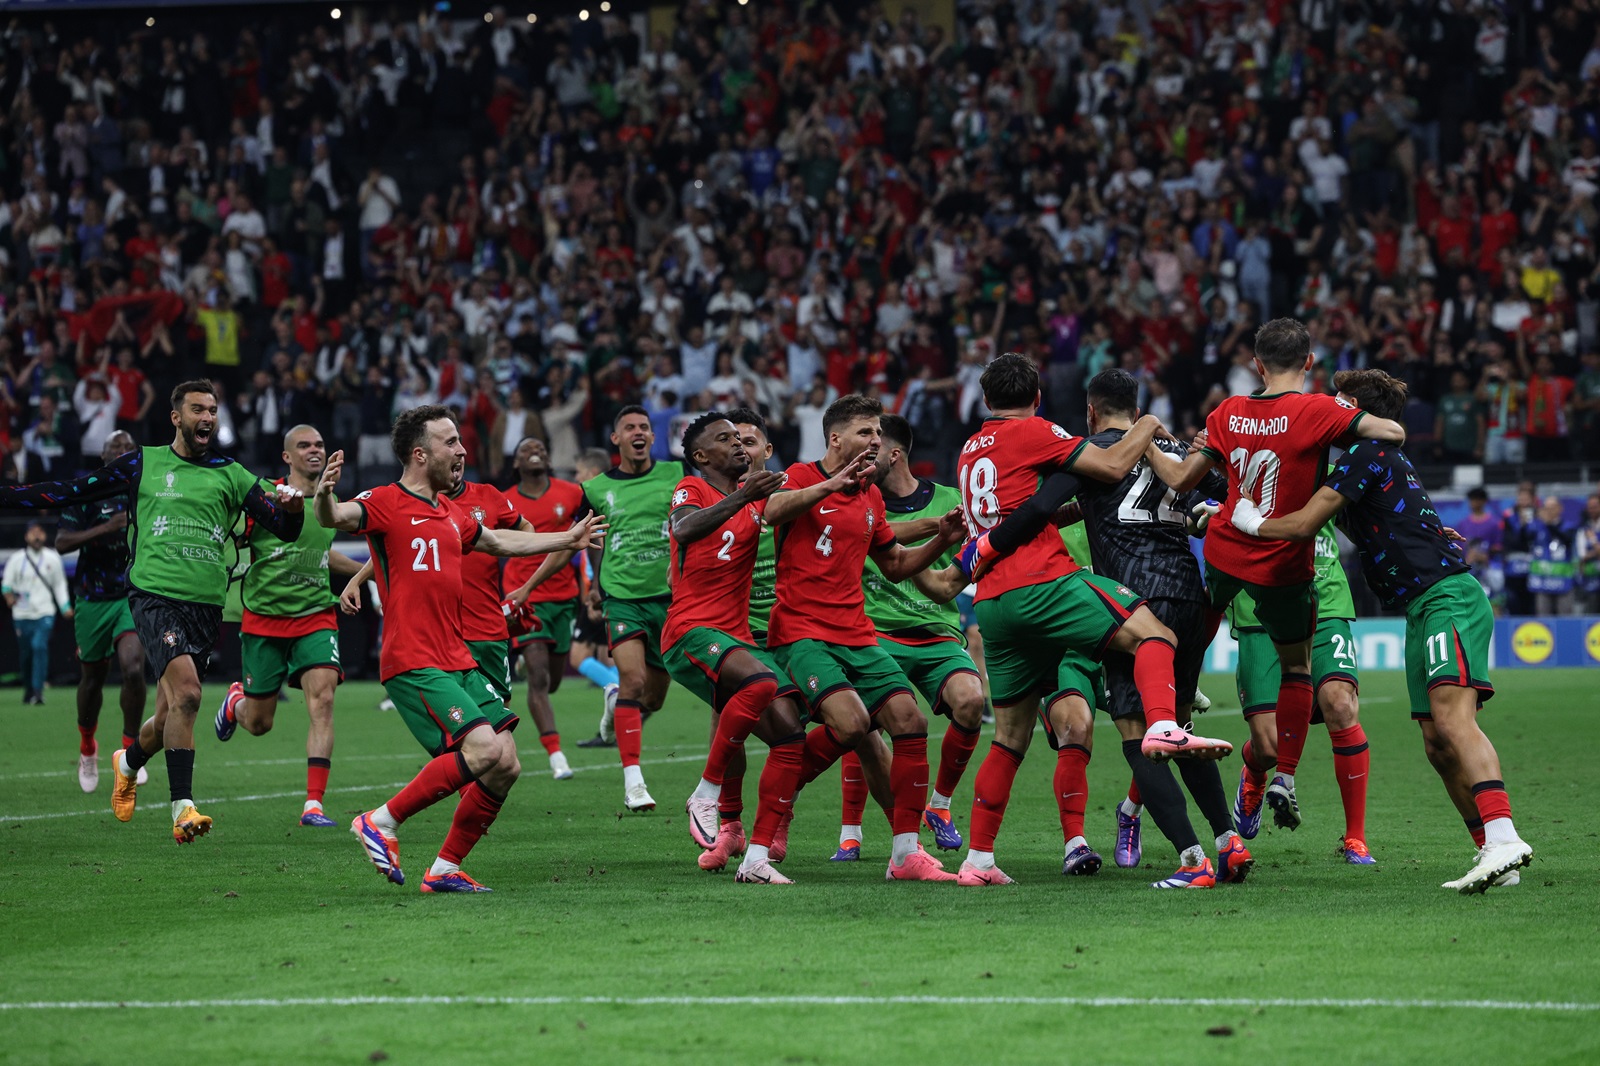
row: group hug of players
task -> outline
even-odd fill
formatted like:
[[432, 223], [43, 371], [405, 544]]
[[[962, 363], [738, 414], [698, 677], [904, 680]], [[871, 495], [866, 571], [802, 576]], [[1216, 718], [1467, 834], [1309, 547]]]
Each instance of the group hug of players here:
[[[1117, 865], [1139, 864], [1143, 809], [1179, 854], [1180, 868], [1156, 888], [1205, 887], [1246, 877], [1264, 803], [1282, 828], [1300, 825], [1294, 775], [1314, 717], [1327, 721], [1347, 819], [1340, 854], [1365, 865], [1366, 740], [1359, 723], [1350, 602], [1331, 529], [1336, 517], [1358, 548], [1366, 581], [1387, 605], [1406, 610], [1408, 691], [1426, 751], [1479, 848], [1469, 872], [1444, 886], [1466, 893], [1514, 883], [1533, 852], [1516, 834], [1495, 751], [1476, 720], [1489, 696], [1490, 607], [1401, 450], [1404, 385], [1375, 370], [1337, 374], [1338, 398], [1302, 392], [1314, 356], [1302, 325], [1279, 318], [1255, 338], [1262, 392], [1224, 401], [1191, 447], [1170, 439], [1153, 416], [1138, 417], [1136, 381], [1111, 369], [1089, 383], [1088, 440], [1039, 417], [1039, 374], [1024, 356], [999, 356], [980, 382], [991, 416], [961, 450], [956, 491], [910, 474], [910, 427], [864, 396], [843, 396], [824, 413], [825, 457], [772, 473], [764, 423], [753, 411], [708, 412], [684, 430], [685, 464], [651, 461], [651, 424], [643, 409], [624, 409], [612, 427], [621, 462], [578, 486], [549, 478], [537, 440], [518, 449], [522, 483], [507, 493], [462, 481], [466, 454], [447, 408], [421, 407], [397, 419], [393, 441], [401, 479], [344, 501], [335, 495], [344, 462], [309, 427], [285, 441], [291, 477], [269, 487], [210, 450], [216, 400], [201, 382], [174, 391], [174, 444], [133, 450], [80, 480], [0, 489], [0, 506], [39, 509], [127, 496], [130, 561], [126, 602], [158, 683], [157, 712], [114, 758], [113, 811], [131, 819], [138, 771], [165, 747], [176, 840], [186, 843], [211, 827], [192, 802], [193, 725], [228, 578], [220, 545], [242, 509], [254, 558], [245, 580], [245, 672], [216, 715], [217, 735], [267, 729], [280, 685], [299, 684], [313, 715], [305, 824], [321, 824], [338, 656], [327, 572], [365, 576], [330, 548], [335, 531], [365, 535], [387, 618], [379, 671], [388, 696], [432, 760], [389, 802], [356, 818], [351, 827], [378, 872], [403, 885], [397, 828], [420, 809], [458, 795], [452, 826], [421, 887], [424, 892], [488, 891], [459, 868], [520, 775], [510, 706], [509, 625], [547, 645], [530, 706], [544, 737], [555, 737], [547, 693], [563, 670], [547, 658], [572, 622], [574, 553], [588, 553], [620, 686], [607, 708], [622, 764], [627, 807], [653, 809], [640, 762], [642, 726], [675, 680], [712, 707], [711, 751], [686, 809], [703, 870], [738, 862], [737, 882], [778, 884], [797, 795], [834, 763], [843, 763], [844, 811], [837, 861], [859, 860], [867, 794], [885, 811], [893, 836], [886, 878], [1007, 885], [994, 853], [1015, 777], [1038, 725], [1057, 756], [1053, 782], [1069, 876], [1101, 869], [1084, 827], [1094, 708], [1115, 719], [1134, 781], [1118, 808]], [[1239, 693], [1251, 730], [1231, 811], [1217, 764], [1233, 746], [1192, 732], [1200, 665], [1225, 612], [1240, 640]], [[996, 734], [976, 773], [967, 841], [951, 816], [951, 799], [976, 748], [986, 695], [952, 601], [971, 584]], [[744, 742], [753, 734], [767, 745], [750, 836], [743, 829]], [[930, 780], [927, 718], [912, 692], [947, 719], [936, 779]], [[1084, 522], [1093, 571], [1071, 557], [1057, 526]], [[1188, 819], [1185, 788], [1215, 834], [1215, 865]], [[941, 849], [968, 849], [955, 874], [920, 846], [923, 827]], [[507, 600], [496, 555], [518, 559]], [[1189, 535], [1205, 535], [1203, 574]], [[559, 743], [545, 745], [560, 777]]]

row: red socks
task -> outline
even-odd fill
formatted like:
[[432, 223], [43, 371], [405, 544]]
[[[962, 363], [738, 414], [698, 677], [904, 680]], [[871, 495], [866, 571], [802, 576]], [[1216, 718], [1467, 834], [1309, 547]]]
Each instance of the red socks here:
[[842, 807], [840, 823], [846, 826], [861, 826], [864, 815], [864, 811], [869, 790], [864, 776], [858, 755], [853, 751], [849, 751], [840, 759]]
[[321, 803], [325, 794], [331, 766], [331, 760], [324, 758], [312, 757], [307, 759], [307, 800]]
[[1472, 795], [1478, 811], [1479, 818], [1485, 825], [1497, 819], [1510, 819], [1512, 815], [1510, 802], [1503, 781], [1494, 779], [1480, 782], [1472, 786]]
[[1143, 806], [1142, 796], [1137, 783], [1136, 779], [1130, 779], [1127, 795], [1128, 801], [1135, 806]]
[[973, 805], [969, 829], [972, 850], [993, 852], [997, 835], [1008, 803], [1013, 783], [1022, 760], [1022, 755], [994, 741], [975, 776]]
[[1346, 729], [1330, 732], [1333, 749], [1333, 760], [1346, 818], [1345, 837], [1364, 841], [1368, 778], [1370, 759], [1369, 746], [1363, 728], [1357, 724]]
[[473, 778], [460, 751], [451, 751], [436, 757], [423, 767], [411, 782], [407, 785], [386, 804], [397, 824], [456, 792]]
[[613, 726], [616, 738], [621, 764], [625, 767], [639, 765], [642, 746], [642, 706], [639, 701], [618, 699], [615, 706]]
[[1054, 775], [1054, 787], [1065, 841], [1084, 835], [1085, 813], [1088, 793], [1087, 768], [1091, 752], [1080, 745], [1072, 744], [1060, 749], [1057, 754], [1057, 763]]
[[1280, 687], [1276, 715], [1278, 736], [1277, 769], [1281, 774], [1295, 775], [1305, 745], [1314, 706], [1314, 693], [1310, 676], [1304, 673], [1283, 673]]
[[951, 720], [945, 732], [941, 745], [940, 766], [934, 788], [940, 795], [948, 797], [953, 795], [961, 780], [978, 741], [980, 733], [978, 729], [969, 730]]
[[538, 736], [541, 743], [548, 755], [554, 755], [561, 751], [559, 733], [555, 731], [546, 733], [542, 733]]
[[1241, 754], [1247, 777], [1251, 784], [1256, 787], [1263, 787], [1266, 781], [1266, 773], [1276, 765], [1275, 761], [1258, 759], [1251, 741], [1246, 740]]
[[95, 739], [95, 727], [89, 727], [77, 726], [80, 733], [80, 756], [93, 756], [97, 750]]
[[135, 742], [136, 738], [135, 736], [124, 733], [121, 739], [121, 747], [125, 750], [131, 746]]
[[721, 784], [734, 751], [742, 749], [746, 739], [756, 727], [762, 713], [771, 702], [777, 691], [776, 678], [770, 674], [760, 674], [748, 679], [727, 701], [719, 714], [716, 730], [702, 776], [712, 784]]
[[1485, 846], [1486, 836], [1483, 820], [1477, 817], [1463, 819], [1475, 846], [1480, 847]]
[[778, 829], [785, 819], [792, 814], [794, 799], [801, 785], [807, 753], [807, 744], [799, 733], [771, 746], [759, 779], [757, 814], [750, 838], [752, 844], [770, 847]]
[[929, 769], [926, 733], [898, 735], [892, 738], [892, 755], [890, 775], [895, 807], [891, 821], [894, 834], [918, 833], [928, 796]]
[[475, 780], [463, 789], [453, 819], [452, 824], [439, 853], [439, 858], [459, 866], [476, 843], [488, 830], [500, 813], [505, 797], [495, 795]]
[[806, 736], [802, 784], [809, 784], [845, 755], [850, 749], [841, 743], [830, 728], [825, 724], [809, 731]]
[[1138, 643], [1134, 657], [1134, 681], [1144, 708], [1146, 725], [1175, 721], [1175, 690], [1174, 669], [1175, 647], [1169, 642], [1160, 638], [1148, 638]]

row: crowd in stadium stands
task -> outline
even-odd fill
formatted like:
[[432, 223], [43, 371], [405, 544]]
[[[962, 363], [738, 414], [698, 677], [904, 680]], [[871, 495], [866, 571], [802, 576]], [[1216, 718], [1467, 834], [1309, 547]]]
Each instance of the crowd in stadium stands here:
[[[385, 22], [380, 10], [207, 13], [203, 31], [174, 16], [122, 32], [22, 17], [5, 30], [0, 78], [0, 436], [7, 478], [29, 480], [90, 464], [119, 424], [146, 441], [166, 435], [166, 385], [204, 372], [226, 388], [225, 448], [268, 470], [285, 427], [309, 420], [357, 457], [362, 485], [388, 478], [387, 431], [396, 412], [437, 399], [458, 408], [477, 472], [498, 479], [522, 436], [545, 436], [558, 472], [607, 435], [614, 411], [639, 400], [653, 412], [663, 456], [693, 412], [740, 401], [769, 416], [782, 460], [821, 455], [819, 410], [844, 391], [877, 393], [918, 431], [917, 460], [940, 474], [983, 410], [976, 378], [997, 351], [1024, 350], [1043, 367], [1048, 414], [1081, 426], [1083, 381], [1121, 363], [1144, 381], [1143, 406], [1187, 435], [1222, 398], [1256, 389], [1250, 346], [1257, 323], [1287, 313], [1308, 320], [1319, 352], [1318, 384], [1345, 366], [1382, 366], [1411, 385], [1412, 452], [1422, 460], [1513, 462], [1600, 457], [1600, 35], [1600, 5], [1473, 0], [1188, 0], [1182, 3], [960, 0], [950, 29], [872, 4], [687, 1], [666, 33], [614, 11], [579, 19], [506, 11]], [[407, 144], [430, 150], [447, 134], [467, 149], [444, 165], [396, 164]]]

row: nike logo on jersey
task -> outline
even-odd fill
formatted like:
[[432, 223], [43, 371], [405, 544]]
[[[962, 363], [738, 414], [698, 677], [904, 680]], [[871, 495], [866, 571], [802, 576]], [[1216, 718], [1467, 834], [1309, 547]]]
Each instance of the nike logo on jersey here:
[[1435, 667], [1429, 670], [1427, 676], [1431, 677], [1435, 674], [1449, 666], [1450, 665], [1447, 661], [1446, 663], [1442, 663]]
[[421, 518], [411, 518], [410, 522], [413, 526], [429, 520], [434, 516], [428, 516]]
[[819, 513], [824, 514], [835, 513], [838, 509], [836, 508], [832, 509], [826, 508], [819, 508]]

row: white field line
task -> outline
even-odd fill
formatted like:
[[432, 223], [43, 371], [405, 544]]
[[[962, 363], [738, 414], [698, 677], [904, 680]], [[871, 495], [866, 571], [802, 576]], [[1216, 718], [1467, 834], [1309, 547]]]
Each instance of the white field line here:
[[1110, 1007], [1153, 1007], [1262, 1009], [1266, 1008], [1311, 1009], [1546, 1012], [1585, 1013], [1600, 1011], [1600, 1003], [1548, 1001], [1349, 998], [1119, 997], [901, 996], [791, 996], [542, 996], [520, 997], [480, 996], [372, 996], [154, 1000], [0, 1001], [0, 1011], [65, 1011], [129, 1009], [162, 1010], [255, 1008], [459, 1006], [534, 1007], [538, 1006], [705, 1007], [745, 1006], [752, 1007], [834, 1006], [876, 1007], [904, 1005], [935, 1006]]
[[[210, 807], [221, 803], [262, 801], [303, 797], [306, 790], [302, 789], [271, 793], [213, 797], [196, 801], [198, 805]], [[17, 815], [0, 815], [0, 823], [16, 823], [49, 820], [107, 813], [107, 808], [99, 807], [91, 809]], [[337, 796], [350, 793], [394, 791], [406, 786], [408, 780], [381, 784], [340, 786], [329, 792]], [[707, 753], [700, 752], [676, 756], [641, 760], [641, 766], [661, 765], [704, 761]], [[599, 765], [572, 766], [574, 774], [610, 770], [620, 773], [620, 763], [607, 763]], [[166, 801], [139, 804], [138, 810], [166, 809], [170, 806]], [[524, 768], [522, 777], [550, 776], [550, 770], [531, 770]], [[764, 752], [751, 751], [750, 759], [764, 758]], [[534, 750], [543, 755], [543, 748]]]

